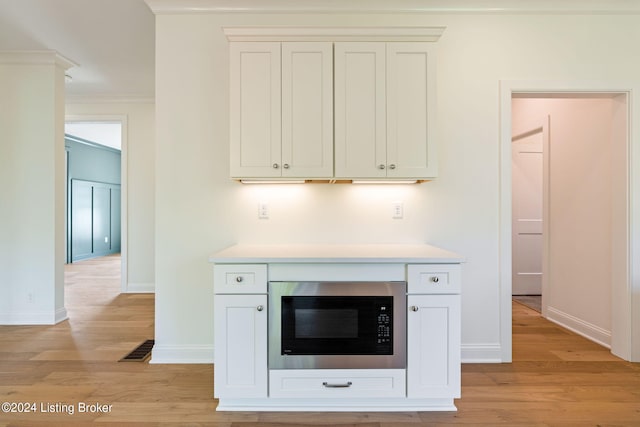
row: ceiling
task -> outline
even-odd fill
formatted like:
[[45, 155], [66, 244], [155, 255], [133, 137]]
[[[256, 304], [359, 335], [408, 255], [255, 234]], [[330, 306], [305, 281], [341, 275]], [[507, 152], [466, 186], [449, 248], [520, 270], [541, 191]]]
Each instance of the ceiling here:
[[54, 50], [78, 65], [66, 71], [73, 78], [66, 83], [66, 93], [68, 98], [154, 98], [154, 85], [155, 16], [143, 0], [0, 0], [0, 51], [17, 50]]

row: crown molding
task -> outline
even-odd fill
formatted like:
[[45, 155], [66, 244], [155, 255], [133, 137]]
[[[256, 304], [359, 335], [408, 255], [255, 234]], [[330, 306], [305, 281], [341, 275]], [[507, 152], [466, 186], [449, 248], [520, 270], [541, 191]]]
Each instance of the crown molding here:
[[229, 41], [335, 41], [419, 41], [434, 42], [438, 41], [446, 27], [224, 27], [223, 32]]
[[352, 14], [408, 13], [441, 14], [457, 13], [474, 14], [635, 14], [640, 14], [640, 3], [636, 0], [618, 0], [596, 1], [570, 0], [403, 0], [268, 0], [145, 0], [150, 9], [157, 15], [164, 14], [232, 13], [340, 13]]
[[38, 65], [56, 65], [66, 70], [79, 65], [53, 50], [21, 51], [15, 51], [0, 51], [0, 64], [7, 64]]

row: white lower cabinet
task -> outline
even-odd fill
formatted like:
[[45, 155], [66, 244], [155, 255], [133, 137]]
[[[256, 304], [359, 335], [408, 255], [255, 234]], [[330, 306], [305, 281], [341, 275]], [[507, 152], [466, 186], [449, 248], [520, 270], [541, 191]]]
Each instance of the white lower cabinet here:
[[270, 370], [270, 377], [269, 396], [275, 398], [344, 398], [405, 397], [406, 389], [406, 372], [402, 369], [383, 369], [379, 370], [355, 369], [338, 370], [330, 369], [321, 369], [319, 370]]
[[[281, 276], [285, 270], [290, 274], [309, 268], [318, 274], [311, 263], [296, 269], [280, 269], [266, 262], [256, 263], [255, 257], [246, 263], [217, 264], [214, 269], [215, 312], [214, 319], [215, 348], [214, 379], [214, 395], [219, 399], [217, 410], [226, 411], [450, 411], [456, 411], [453, 400], [461, 395], [461, 351], [461, 273], [459, 264], [425, 263], [403, 264], [394, 274], [407, 281], [407, 362], [406, 369], [268, 369], [268, 308], [267, 282]], [[378, 271], [374, 264], [362, 264], [356, 269], [358, 277], [368, 277]], [[335, 271], [345, 272], [337, 264], [330, 267], [335, 281]]]
[[460, 367], [460, 295], [408, 295], [407, 330], [407, 398], [455, 398], [460, 397], [461, 380]]
[[238, 295], [224, 295], [220, 294], [215, 296], [215, 357], [214, 371], [215, 385], [215, 396], [221, 398], [266, 398], [268, 390], [267, 365], [267, 296], [250, 294]]

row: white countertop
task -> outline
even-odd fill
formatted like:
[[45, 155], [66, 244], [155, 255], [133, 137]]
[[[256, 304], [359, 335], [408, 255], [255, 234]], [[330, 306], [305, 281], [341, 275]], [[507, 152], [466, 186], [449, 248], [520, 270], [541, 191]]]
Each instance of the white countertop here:
[[375, 263], [460, 263], [465, 259], [458, 254], [425, 244], [375, 244], [345, 245], [333, 244], [251, 245], [241, 244], [229, 247], [213, 254], [209, 258], [209, 262], [222, 264], [237, 263]]

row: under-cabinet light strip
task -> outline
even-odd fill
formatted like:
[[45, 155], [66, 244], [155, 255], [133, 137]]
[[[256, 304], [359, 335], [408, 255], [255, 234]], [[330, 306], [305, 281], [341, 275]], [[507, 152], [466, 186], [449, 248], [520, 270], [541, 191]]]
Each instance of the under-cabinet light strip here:
[[353, 184], [376, 184], [380, 185], [399, 184], [414, 184], [424, 182], [417, 180], [325, 180], [318, 181], [308, 180], [270, 180], [248, 179], [241, 179], [240, 182], [244, 184], [293, 184], [316, 183], [342, 184], [346, 183]]

